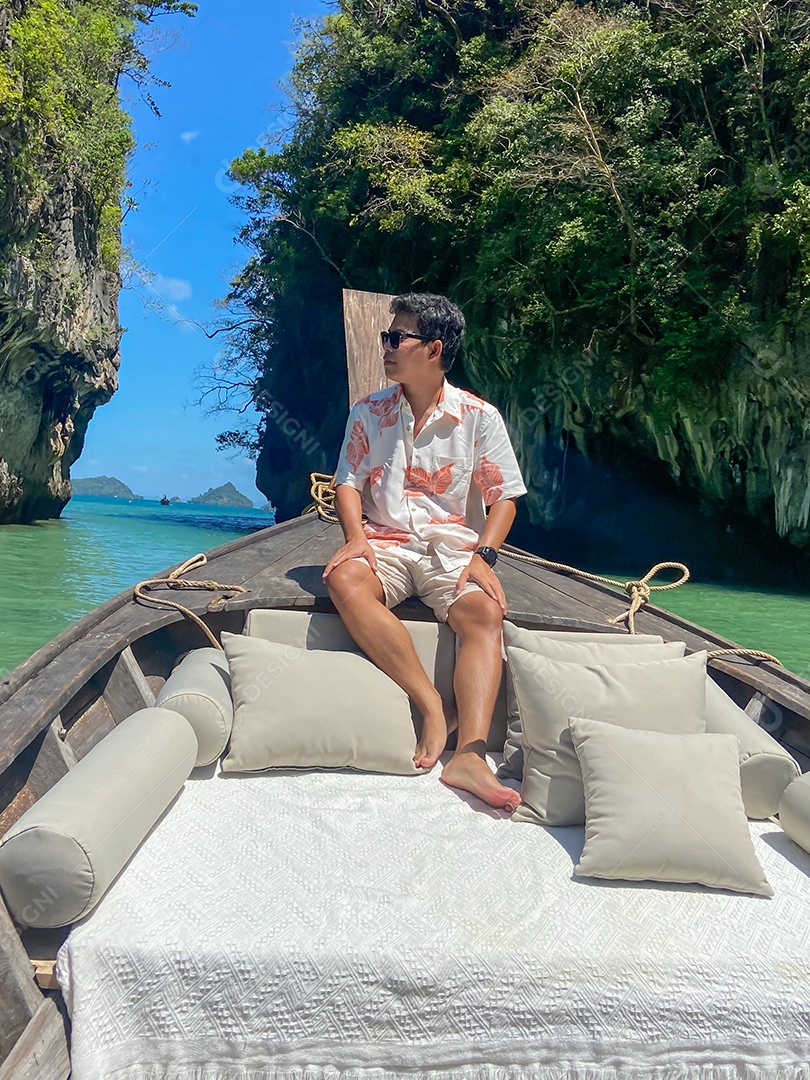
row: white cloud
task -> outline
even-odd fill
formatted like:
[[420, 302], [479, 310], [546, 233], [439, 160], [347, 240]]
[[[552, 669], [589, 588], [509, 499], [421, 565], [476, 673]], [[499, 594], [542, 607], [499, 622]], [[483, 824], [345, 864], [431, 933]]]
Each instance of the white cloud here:
[[193, 291], [191, 283], [187, 280], [168, 277], [156, 272], [151, 282], [152, 288], [167, 300], [173, 302], [180, 302], [191, 298]]
[[149, 468], [145, 466], [135, 465], [131, 467], [132, 471], [139, 474], [145, 474], [149, 472]]
[[188, 144], [193, 141], [200, 135], [199, 131], [185, 131], [180, 134], [181, 140]]

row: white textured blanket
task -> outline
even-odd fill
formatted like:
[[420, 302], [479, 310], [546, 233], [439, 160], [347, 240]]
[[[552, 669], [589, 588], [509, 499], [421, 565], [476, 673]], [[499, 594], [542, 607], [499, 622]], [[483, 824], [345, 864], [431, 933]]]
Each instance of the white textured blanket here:
[[686, 886], [600, 884], [571, 878], [584, 831], [523, 825], [441, 785], [436, 772], [412, 778], [326, 772], [192, 780], [93, 914], [72, 930], [57, 966], [73, 1021], [73, 1080], [387, 1080], [396, 1076], [419, 1080], [796, 1080], [810, 1075], [810, 859], [771, 823], [754, 827], [757, 851], [777, 895], [769, 901]]

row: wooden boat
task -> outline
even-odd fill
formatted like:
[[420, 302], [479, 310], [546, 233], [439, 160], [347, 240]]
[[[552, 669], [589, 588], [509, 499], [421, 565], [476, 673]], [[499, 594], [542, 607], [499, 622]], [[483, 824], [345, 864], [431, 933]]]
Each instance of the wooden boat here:
[[[14, 670], [0, 685], [0, 835], [122, 719], [151, 704], [180, 656], [207, 643], [199, 628], [177, 612], [136, 605], [129, 590], [100, 605]], [[239, 539], [208, 553], [208, 563], [187, 576], [239, 585], [248, 590], [221, 601], [221, 593], [184, 591], [181, 599], [216, 635], [224, 630], [240, 633], [248, 610], [265, 607], [333, 611], [321, 579], [322, 567], [341, 541], [339, 527], [310, 514]], [[0, 1080], [11, 1077], [61, 1080], [69, 1074], [69, 1057], [59, 992], [52, 984], [53, 957], [66, 932], [17, 930], [4, 906], [0, 906], [0, 1054]], [[616, 632], [606, 621], [626, 609], [626, 600], [614, 590], [507, 558], [499, 566], [512, 622], [531, 628]], [[807, 766], [810, 747], [810, 682], [771, 663], [750, 663], [734, 657], [712, 661], [712, 675], [742, 705], [750, 701], [777, 720], [780, 740]], [[732, 648], [733, 643], [651, 605], [636, 616], [637, 631], [685, 641], [691, 650]], [[399, 612], [409, 618], [433, 618], [418, 601], [406, 601]], [[42, 989], [33, 980], [40, 972]]]
[[[179, 659], [188, 651], [208, 644], [200, 628], [178, 611], [142, 606], [128, 589], [102, 604], [25, 661], [0, 683], [0, 836], [123, 719], [150, 705]], [[245, 592], [185, 590], [179, 598], [216, 636], [223, 631], [241, 633], [248, 611], [258, 608], [334, 611], [321, 578], [323, 566], [342, 541], [339, 527], [311, 513], [230, 542], [208, 553], [206, 564], [183, 576], [198, 580], [209, 579], [244, 588]], [[68, 931], [20, 930], [0, 901], [0, 1080], [62, 1080], [70, 1074], [70, 1064], [64, 1004], [53, 974], [53, 957]], [[527, 628], [619, 633], [607, 620], [624, 612], [628, 601], [609, 587], [504, 556], [498, 570], [509, 603], [508, 619]], [[807, 769], [810, 756], [810, 682], [773, 663], [721, 656], [711, 662], [712, 677], [755, 718], [765, 718], [769, 728]], [[636, 630], [686, 642], [689, 650], [733, 649], [734, 643], [654, 606], [646, 606], [636, 617]], [[413, 599], [397, 611], [410, 619], [433, 619], [432, 612]]]

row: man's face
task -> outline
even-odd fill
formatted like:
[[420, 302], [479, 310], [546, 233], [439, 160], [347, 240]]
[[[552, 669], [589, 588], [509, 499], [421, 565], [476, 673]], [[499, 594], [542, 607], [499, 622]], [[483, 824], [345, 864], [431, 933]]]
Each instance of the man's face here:
[[[436, 370], [440, 363], [441, 344], [436, 341], [424, 342], [415, 337], [402, 337], [398, 349], [393, 349], [390, 344], [384, 347], [383, 354], [385, 373], [388, 379], [404, 383], [418, 381]], [[421, 331], [416, 317], [406, 313], [397, 313], [388, 330], [397, 330], [412, 334], [420, 335]]]

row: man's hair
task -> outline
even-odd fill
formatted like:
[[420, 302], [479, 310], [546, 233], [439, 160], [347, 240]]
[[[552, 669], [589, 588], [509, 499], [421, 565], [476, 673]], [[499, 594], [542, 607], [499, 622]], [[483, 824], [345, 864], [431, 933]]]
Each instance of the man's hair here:
[[395, 297], [391, 304], [390, 311], [392, 315], [403, 313], [415, 317], [421, 334], [435, 340], [441, 340], [443, 344], [441, 365], [443, 371], [449, 371], [456, 357], [466, 326], [464, 315], [458, 307], [445, 297], [435, 294], [412, 292]]

